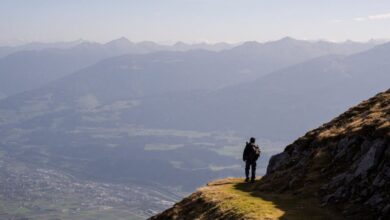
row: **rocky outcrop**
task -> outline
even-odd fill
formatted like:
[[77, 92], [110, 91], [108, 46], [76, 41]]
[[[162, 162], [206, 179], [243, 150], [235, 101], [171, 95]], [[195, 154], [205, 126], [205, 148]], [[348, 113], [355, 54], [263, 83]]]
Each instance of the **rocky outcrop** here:
[[390, 215], [390, 89], [352, 108], [330, 122], [308, 133], [287, 147], [283, 153], [273, 156], [270, 161], [267, 171], [267, 175], [262, 179], [262, 183], [259, 187], [260, 190], [284, 192], [291, 192], [295, 194], [317, 195], [324, 206], [333, 206], [343, 212], [345, 216], [358, 217], [362, 219], [388, 219]]

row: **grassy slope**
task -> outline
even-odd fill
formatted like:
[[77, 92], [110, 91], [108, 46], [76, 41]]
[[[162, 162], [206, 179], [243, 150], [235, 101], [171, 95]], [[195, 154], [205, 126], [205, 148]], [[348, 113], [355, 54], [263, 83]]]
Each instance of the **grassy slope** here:
[[339, 215], [328, 209], [321, 208], [316, 200], [312, 198], [299, 198], [298, 196], [262, 193], [255, 190], [256, 184], [244, 183], [243, 179], [231, 178], [213, 182], [200, 189], [207, 202], [207, 200], [215, 202], [222, 213], [227, 212], [234, 212], [243, 219], [310, 219], [314, 220], [319, 219], [342, 219]]
[[[256, 184], [243, 183], [243, 179], [227, 179], [222, 181], [225, 184], [213, 186], [209, 189], [219, 192], [217, 197], [220, 197], [221, 201], [221, 208], [226, 209], [234, 209], [245, 216], [245, 219], [325, 219], [342, 219], [339, 215], [327, 209], [321, 208], [316, 200], [312, 198], [301, 198], [298, 196], [265, 193], [255, 190]], [[230, 199], [226, 199], [223, 197], [230, 197]]]

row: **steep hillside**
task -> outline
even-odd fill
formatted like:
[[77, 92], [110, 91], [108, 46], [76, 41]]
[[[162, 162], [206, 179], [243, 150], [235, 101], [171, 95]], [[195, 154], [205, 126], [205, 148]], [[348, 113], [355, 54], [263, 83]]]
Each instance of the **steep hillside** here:
[[283, 153], [273, 156], [267, 170], [267, 174], [262, 180], [260, 190], [281, 192], [288, 191], [298, 194], [302, 193], [311, 195], [318, 194], [323, 204], [336, 205], [347, 215], [360, 215], [367, 214], [367, 217], [372, 216], [390, 215], [390, 196], [389, 192], [390, 182], [390, 89], [352, 108], [330, 122], [306, 134], [287, 147]]
[[152, 220], [191, 220], [195, 219], [204, 220], [254, 220], [287, 219], [299, 220], [306, 219], [318, 220], [325, 219], [331, 219], [333, 220], [342, 219], [341, 215], [329, 209], [320, 207], [317, 201], [312, 198], [298, 198], [291, 195], [285, 195], [273, 193], [269, 193], [257, 192], [255, 189], [258, 184], [248, 184], [243, 182], [243, 179], [237, 178], [228, 178], [211, 182], [177, 204], [172, 208], [167, 210], [160, 214], [149, 219]]
[[254, 185], [242, 183], [239, 179], [228, 179], [215, 182], [199, 190], [170, 209], [151, 219], [278, 219], [282, 218], [293, 219], [326, 219], [338, 219], [342, 213], [344, 218], [375, 219], [384, 219], [390, 216], [390, 198], [389, 194], [390, 180], [390, 89], [350, 109], [330, 122], [308, 133], [287, 147], [283, 153], [273, 156], [270, 161], [266, 175]]

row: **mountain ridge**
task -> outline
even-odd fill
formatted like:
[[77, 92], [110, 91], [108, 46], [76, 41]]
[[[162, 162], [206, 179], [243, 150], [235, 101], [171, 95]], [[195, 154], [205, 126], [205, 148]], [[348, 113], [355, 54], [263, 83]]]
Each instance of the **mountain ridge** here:
[[390, 215], [389, 196], [385, 193], [389, 183], [390, 166], [389, 162], [390, 150], [390, 89], [362, 102], [319, 128], [309, 132], [287, 147], [283, 153], [273, 156], [270, 160], [266, 175], [263, 179], [259, 190], [286, 191], [292, 191], [296, 193], [311, 193], [318, 192], [320, 199], [324, 205], [338, 205], [346, 215], [360, 216], [368, 219], [373, 216], [378, 218]]
[[[202, 43], [194, 44], [178, 43], [174, 45], [162, 45], [152, 42], [144, 42], [134, 43], [123, 37], [103, 44], [94, 42], [80, 41], [65, 43], [39, 44], [34, 44], [11, 48], [0, 48], [0, 82], [7, 81], [7, 83], [0, 84], [0, 91], [3, 95], [8, 96], [41, 87], [47, 83], [59, 79], [64, 76], [74, 73], [86, 67], [108, 58], [128, 54], [137, 54], [139, 55], [153, 53], [161, 51], [173, 51], [180, 52], [195, 50], [204, 50], [217, 52], [221, 53], [218, 58], [211, 58], [218, 64], [223, 63], [227, 64], [234, 63], [243, 66], [241, 70], [243, 74], [248, 76], [252, 75], [251, 79], [277, 69], [276, 67], [284, 67], [326, 54], [350, 54], [369, 49], [376, 45], [370, 42], [364, 43], [353, 43], [349, 44], [341, 43], [333, 43], [327, 42], [325, 46], [317, 42], [310, 42], [292, 39], [267, 42], [263, 43], [253, 42], [249, 42], [237, 45], [233, 44], [220, 43], [212, 44]], [[202, 62], [201, 66], [209, 65], [209, 62]], [[2, 49], [5, 54], [1, 57]], [[254, 64], [254, 62], [259, 62], [259, 64]], [[7, 54], [6, 51], [12, 51]]]

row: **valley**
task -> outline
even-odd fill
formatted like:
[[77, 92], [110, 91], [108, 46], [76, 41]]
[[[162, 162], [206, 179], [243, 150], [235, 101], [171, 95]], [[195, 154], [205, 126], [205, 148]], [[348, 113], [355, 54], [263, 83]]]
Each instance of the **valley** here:
[[[67, 73], [40, 86], [31, 81], [35, 88], [9, 95], [0, 101], [0, 151], [1, 165], [0, 218], [13, 219], [144, 219], [159, 213], [209, 181], [226, 177], [243, 177], [242, 151], [246, 141], [252, 136], [256, 137], [262, 152], [258, 166], [258, 175], [264, 175], [270, 158], [283, 150], [287, 143], [366, 98], [388, 87], [390, 66], [386, 58], [390, 53], [390, 45], [354, 44], [310, 42], [284, 38], [278, 41], [265, 43], [248, 42], [233, 48], [217, 51], [213, 50], [163, 51], [115, 56], [104, 59], [72, 73]], [[12, 80], [6, 85], [13, 88]], [[21, 71], [22, 76], [28, 72]]]

